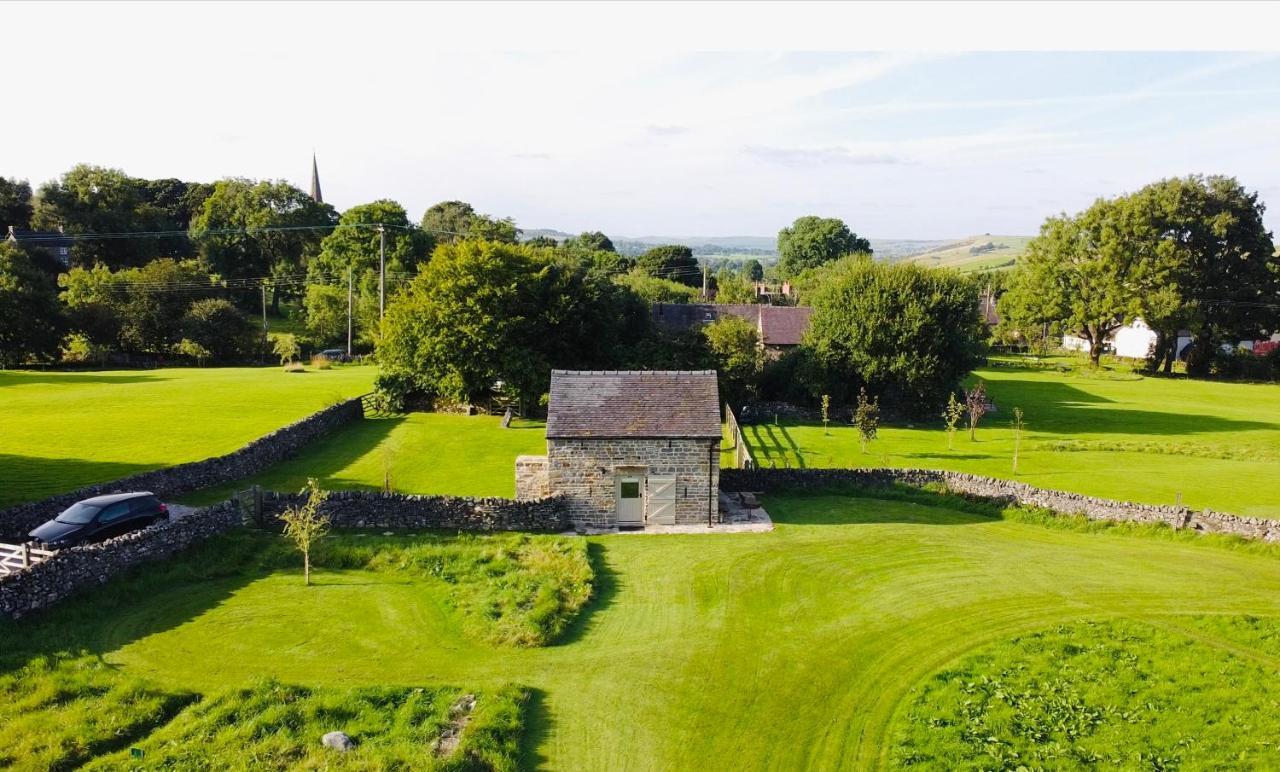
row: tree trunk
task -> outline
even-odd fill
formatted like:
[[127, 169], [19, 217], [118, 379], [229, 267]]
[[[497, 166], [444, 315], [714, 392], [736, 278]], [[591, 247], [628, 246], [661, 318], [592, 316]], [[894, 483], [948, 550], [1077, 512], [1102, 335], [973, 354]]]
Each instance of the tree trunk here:
[[310, 586], [310, 570], [309, 551], [304, 551], [304, 586]]

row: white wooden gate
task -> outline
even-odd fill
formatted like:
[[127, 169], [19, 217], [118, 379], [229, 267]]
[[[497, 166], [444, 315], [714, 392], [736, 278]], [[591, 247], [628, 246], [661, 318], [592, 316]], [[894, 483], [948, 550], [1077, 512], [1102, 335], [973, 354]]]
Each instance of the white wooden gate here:
[[662, 477], [648, 476], [647, 481], [646, 512], [646, 522], [661, 525], [675, 525], [676, 477]]
[[55, 552], [33, 547], [28, 544], [18, 545], [0, 544], [0, 576], [15, 573], [47, 559], [52, 556]]

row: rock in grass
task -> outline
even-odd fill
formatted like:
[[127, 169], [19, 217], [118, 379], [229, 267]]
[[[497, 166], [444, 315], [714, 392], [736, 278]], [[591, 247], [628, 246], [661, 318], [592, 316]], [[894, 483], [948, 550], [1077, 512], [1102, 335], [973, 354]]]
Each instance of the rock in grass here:
[[352, 749], [356, 746], [354, 742], [346, 733], [339, 731], [334, 731], [324, 734], [321, 739], [321, 743], [325, 747], [345, 752]]

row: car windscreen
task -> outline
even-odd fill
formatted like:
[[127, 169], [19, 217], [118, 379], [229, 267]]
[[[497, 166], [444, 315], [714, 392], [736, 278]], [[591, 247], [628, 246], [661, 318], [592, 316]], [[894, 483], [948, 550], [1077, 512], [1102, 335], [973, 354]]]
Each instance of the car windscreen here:
[[70, 524], [86, 524], [92, 522], [100, 510], [100, 507], [87, 504], [83, 502], [78, 502], [65, 510], [55, 518], [59, 522]]

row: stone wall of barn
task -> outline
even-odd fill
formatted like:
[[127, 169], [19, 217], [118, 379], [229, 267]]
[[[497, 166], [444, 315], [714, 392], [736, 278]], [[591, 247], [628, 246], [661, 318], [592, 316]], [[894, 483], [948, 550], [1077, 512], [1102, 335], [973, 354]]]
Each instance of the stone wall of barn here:
[[515, 467], [516, 500], [535, 500], [548, 497], [550, 493], [548, 474], [548, 456], [521, 455], [516, 458]]
[[676, 488], [674, 514], [675, 524], [699, 524], [708, 522], [709, 505], [715, 513], [719, 482], [719, 441], [700, 439], [633, 439], [548, 439], [547, 484], [549, 493], [562, 497], [570, 519], [576, 527], [606, 529], [616, 527], [616, 494], [619, 467], [643, 468], [648, 476], [674, 477]]

